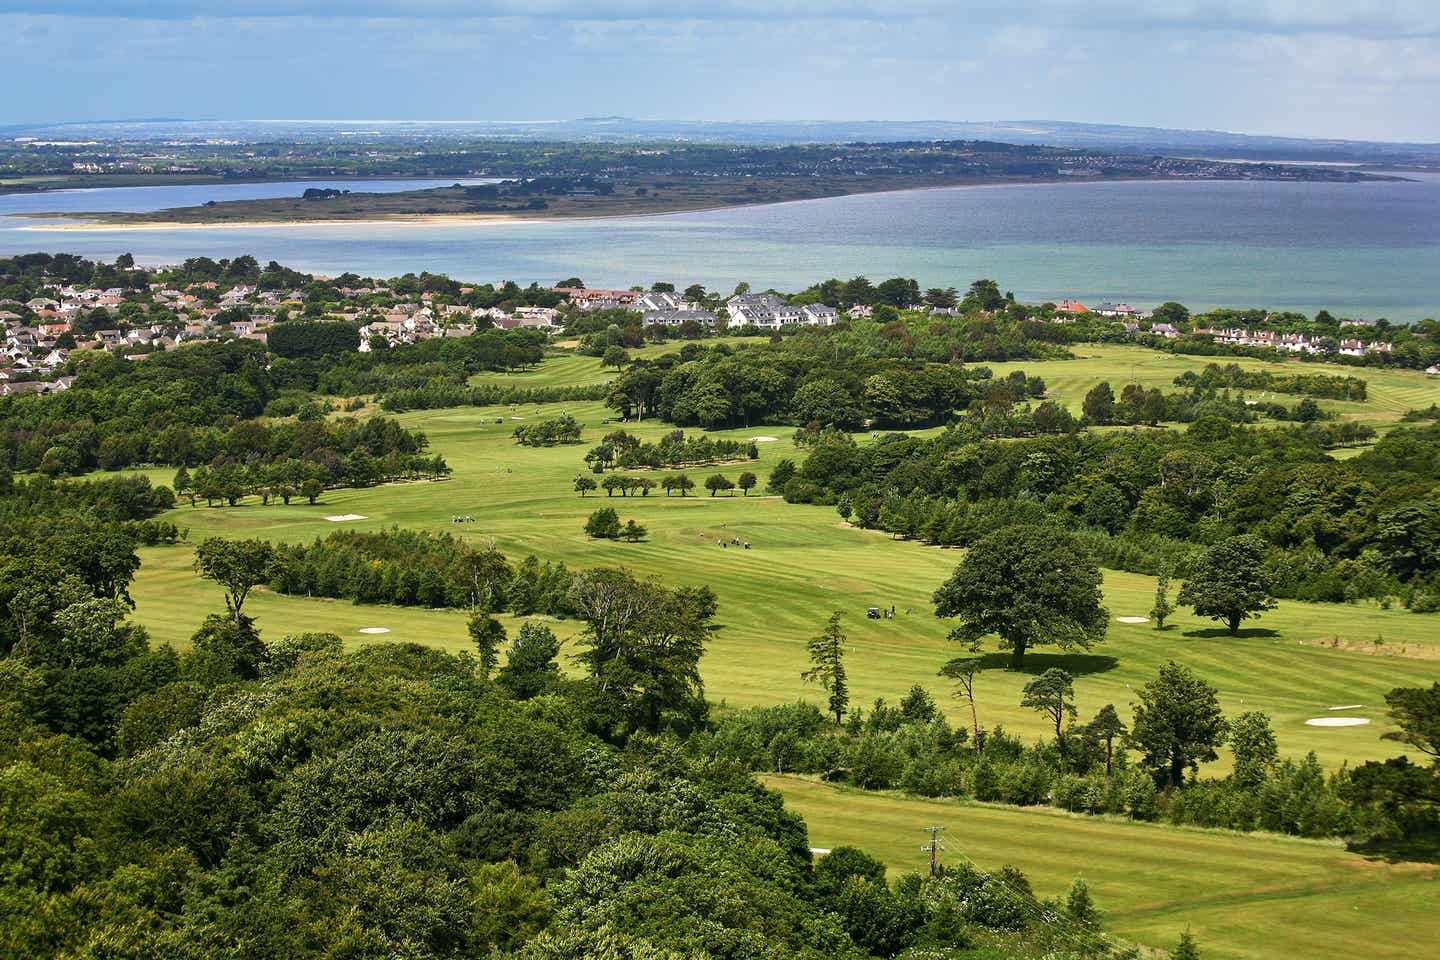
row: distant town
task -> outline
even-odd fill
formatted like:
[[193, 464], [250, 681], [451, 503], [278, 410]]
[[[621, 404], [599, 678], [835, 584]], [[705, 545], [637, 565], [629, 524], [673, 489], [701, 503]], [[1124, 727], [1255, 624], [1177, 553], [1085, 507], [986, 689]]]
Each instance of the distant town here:
[[[678, 291], [668, 282], [628, 289], [590, 289], [574, 278], [550, 287], [502, 284], [427, 283], [428, 274], [379, 281], [346, 274], [336, 278], [299, 274], [272, 263], [263, 272], [252, 257], [220, 262], [198, 260], [171, 267], [139, 268], [123, 257], [114, 274], [123, 284], [94, 285], [45, 279], [26, 298], [0, 297], [0, 326], [5, 344], [0, 355], [0, 395], [61, 391], [71, 385], [70, 359], [78, 351], [103, 351], [133, 360], [186, 345], [236, 339], [266, 342], [272, 327], [289, 319], [320, 319], [354, 324], [358, 352], [392, 348], [435, 338], [467, 337], [483, 329], [531, 329], [554, 337], [577, 333], [577, 321], [603, 315], [619, 327], [638, 327], [647, 339], [694, 338], [717, 335], [781, 335], [791, 330], [860, 321], [973, 316], [979, 321], [995, 317], [1049, 325], [1098, 324], [1097, 338], [1180, 340], [1319, 357], [1388, 359], [1395, 351], [1394, 327], [1389, 322], [1259, 311], [1218, 311], [1191, 317], [1182, 305], [1170, 303], [1148, 310], [1109, 300], [1090, 306], [1065, 296], [1054, 302], [1023, 304], [1008, 298], [986, 303], [967, 302], [953, 289], [921, 292], [917, 283], [899, 278], [872, 287], [867, 280], [831, 281], [801, 293], [751, 292], [745, 284], [728, 296], [717, 296], [696, 285]], [[1209, 322], [1245, 319], [1248, 325]], [[1440, 366], [1430, 364], [1426, 372], [1440, 375]], [[593, 330], [593, 318], [578, 326]], [[193, 279], [212, 272], [217, 279]]]

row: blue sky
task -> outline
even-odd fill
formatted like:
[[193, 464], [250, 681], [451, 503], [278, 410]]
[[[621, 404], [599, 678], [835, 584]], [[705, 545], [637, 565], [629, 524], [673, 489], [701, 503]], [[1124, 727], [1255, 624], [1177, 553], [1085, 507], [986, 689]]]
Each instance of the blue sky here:
[[7, 96], [0, 121], [171, 117], [234, 119], [538, 119], [604, 115], [690, 119], [1060, 119], [1306, 136], [1440, 141], [1440, 0], [1090, 0], [951, 0], [589, 0], [255, 0], [243, 4], [220, 0], [0, 0], [0, 28], [8, 39], [0, 70]]

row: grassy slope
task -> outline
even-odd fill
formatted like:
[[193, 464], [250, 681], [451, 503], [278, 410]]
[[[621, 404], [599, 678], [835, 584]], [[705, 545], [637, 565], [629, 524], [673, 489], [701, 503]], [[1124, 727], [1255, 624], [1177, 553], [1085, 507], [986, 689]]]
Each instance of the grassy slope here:
[[1432, 955], [1440, 933], [1440, 870], [1432, 865], [1392, 864], [1369, 860], [1332, 844], [1289, 838], [1188, 829], [1066, 814], [1058, 811], [914, 799], [842, 789], [795, 777], [766, 777], [809, 825], [811, 843], [824, 849], [850, 843], [872, 851], [898, 872], [923, 868], [921, 826], [943, 825], [948, 860], [971, 859], [987, 870], [1013, 863], [1029, 876], [1039, 897], [1062, 896], [1075, 876], [1084, 877], [1112, 932], [1152, 946], [1171, 946], [1186, 926], [1194, 932], [1207, 958], [1261, 960], [1320, 957], [1411, 958]]

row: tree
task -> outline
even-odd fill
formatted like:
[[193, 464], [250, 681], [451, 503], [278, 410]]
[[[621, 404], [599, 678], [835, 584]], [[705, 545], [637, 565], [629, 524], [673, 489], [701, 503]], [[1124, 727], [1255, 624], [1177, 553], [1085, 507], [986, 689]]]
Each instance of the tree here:
[[[172, 486], [177, 496], [182, 496], [193, 490], [190, 474], [183, 464], [177, 471], [172, 482]], [[195, 504], [193, 495], [191, 499], [192, 506]]]
[[517, 699], [526, 700], [546, 692], [558, 681], [559, 673], [555, 660], [561, 645], [552, 631], [544, 625], [527, 619], [510, 643], [505, 664], [497, 676], [497, 682], [510, 691]]
[[835, 716], [836, 725], [842, 724], [849, 700], [847, 677], [844, 665], [844, 646], [847, 638], [840, 624], [842, 613], [837, 610], [830, 616], [822, 633], [810, 639], [808, 646], [811, 668], [802, 674], [802, 680], [819, 684], [827, 695], [827, 710]]
[[1126, 736], [1127, 728], [1112, 703], [1108, 704], [1101, 709], [1087, 726], [1087, 732], [1098, 741], [1103, 742], [1105, 751], [1105, 768], [1107, 785], [1111, 781], [1113, 766], [1113, 751], [1115, 739]]
[[952, 659], [942, 667], [938, 674], [955, 681], [957, 687], [956, 696], [963, 696], [969, 704], [972, 717], [972, 738], [977, 751], [983, 747], [978, 721], [974, 688], [976, 679], [983, 669], [982, 659], [973, 657]]
[[637, 542], [645, 537], [648, 532], [647, 528], [639, 524], [633, 518], [627, 520], [619, 536], [628, 542]]
[[1396, 576], [1404, 580], [1423, 576], [1440, 568], [1440, 502], [1415, 500], [1405, 503], [1383, 513], [1377, 518], [1374, 538], [1375, 546], [1384, 562]]
[[1083, 879], [1077, 877], [1073, 882], [1067, 896], [1066, 911], [1070, 918], [1080, 923], [1087, 924], [1095, 923], [1099, 918], [1099, 913], [1088, 890], [1088, 886]]
[[708, 587], [668, 590], [653, 581], [639, 581], [625, 571], [599, 568], [577, 573], [569, 594], [577, 612], [587, 625], [579, 640], [582, 649], [577, 658], [589, 671], [589, 681], [601, 701], [614, 704], [615, 722], [623, 735], [638, 729], [658, 731], [667, 715], [690, 727], [702, 720], [706, 709], [699, 663], [709, 636], [714, 631], [715, 597]]
[[1051, 643], [1061, 648], [1088, 647], [1103, 640], [1109, 615], [1101, 602], [1099, 566], [1080, 543], [1066, 533], [1049, 527], [1018, 525], [1000, 529], [975, 543], [950, 577], [933, 595], [937, 617], [959, 617], [962, 623], [949, 636], [977, 650], [980, 640], [990, 633], [999, 634], [1001, 649], [1010, 649], [1012, 666], [1018, 670], [1028, 647]]
[[583, 499], [586, 496], [587, 492], [595, 490], [597, 486], [596, 482], [591, 478], [582, 474], [578, 474], [574, 480], [573, 489], [580, 494]]
[[1435, 682], [1428, 688], [1394, 688], [1385, 697], [1391, 719], [1399, 727], [1398, 731], [1384, 735], [1386, 739], [1398, 740], [1430, 756], [1435, 762], [1440, 763], [1440, 682]]
[[1113, 391], [1108, 381], [1103, 381], [1090, 389], [1085, 396], [1082, 407], [1084, 416], [1089, 422], [1100, 424], [1108, 424], [1113, 420], [1115, 399]]
[[1191, 574], [1182, 587], [1178, 599], [1179, 604], [1192, 606], [1196, 615], [1224, 621], [1232, 635], [1236, 634], [1241, 622], [1275, 606], [1275, 601], [1270, 593], [1270, 578], [1265, 568], [1266, 541], [1253, 534], [1244, 534], [1222, 540], [1210, 547], [1197, 561]]
[[467, 623], [467, 631], [478, 652], [481, 677], [488, 680], [496, 665], [499, 647], [506, 637], [506, 632], [502, 624], [491, 616], [488, 608], [482, 607], [471, 613]]
[[1171, 960], [1200, 960], [1201, 955], [1193, 936], [1188, 929], [1181, 934], [1179, 944], [1170, 954]]
[[967, 312], [978, 310], [992, 311], [1003, 308], [1006, 304], [1006, 300], [995, 281], [990, 279], [976, 279], [970, 286], [965, 296], [961, 302], [961, 309]]
[[618, 368], [623, 366], [629, 362], [629, 354], [624, 348], [618, 345], [613, 345], [605, 349], [601, 359], [601, 363], [602, 367], [614, 367]]
[[1247, 711], [1229, 722], [1230, 732], [1229, 737], [1234, 759], [1232, 778], [1236, 785], [1249, 789], [1258, 788], [1265, 780], [1278, 758], [1277, 742], [1267, 714], [1257, 711]]
[[757, 477], [753, 472], [745, 471], [740, 474], [737, 481], [737, 485], [742, 491], [742, 495], [748, 497], [749, 490], [755, 487], [758, 481]]
[[946, 288], [928, 288], [923, 297], [923, 302], [931, 307], [939, 309], [946, 309], [953, 308], [959, 300], [958, 290], [953, 287]]
[[795, 420], [803, 425], [815, 422], [823, 426], [833, 425], [844, 429], [860, 425], [865, 417], [860, 404], [844, 385], [828, 377], [821, 377], [802, 384], [795, 392], [792, 399], [792, 406]]
[[463, 546], [458, 562], [457, 577], [469, 586], [469, 603], [471, 607], [483, 607], [487, 609], [498, 609], [502, 604], [505, 585], [511, 581], [514, 573], [504, 555], [497, 548], [493, 541], [488, 541], [483, 548], [478, 550], [468, 544]]
[[268, 657], [268, 651], [250, 617], [226, 617], [213, 614], [207, 616], [191, 639], [191, 648], [187, 665], [189, 674], [211, 684], [237, 679], [250, 680], [258, 677]]
[[795, 463], [787, 458], [779, 460], [772, 469], [767, 482], [767, 490], [772, 494], [783, 495], [786, 484], [794, 477], [797, 470]]
[[1185, 770], [1197, 771], [1199, 762], [1217, 760], [1216, 748], [1224, 743], [1228, 734], [1228, 725], [1222, 715], [1215, 688], [1187, 668], [1169, 660], [1160, 668], [1159, 675], [1139, 691], [1140, 702], [1135, 708], [1131, 736], [1132, 743], [1143, 753], [1143, 761], [1156, 777], [1158, 783], [1172, 789], [1182, 786]]
[[1149, 614], [1157, 630], [1163, 630], [1166, 619], [1174, 612], [1176, 608], [1169, 598], [1170, 575], [1171, 571], [1169, 561], [1163, 561], [1158, 572], [1153, 606]]
[[324, 485], [319, 479], [311, 477], [304, 480], [301, 484], [299, 489], [302, 496], [304, 496], [309, 504], [313, 505], [324, 490]]
[[1178, 326], [1188, 322], [1190, 315], [1188, 308], [1176, 301], [1168, 301], [1155, 308], [1152, 312], [1153, 321], [1159, 323], [1168, 323]]
[[728, 491], [734, 488], [734, 483], [722, 474], [716, 474], [709, 477], [705, 480], [705, 487], [710, 491], [710, 495], [714, 497], [718, 491], [724, 490]]
[[617, 512], [612, 508], [605, 507], [592, 512], [585, 525], [585, 532], [591, 539], [615, 539], [620, 536], [621, 526]]
[[213, 537], [203, 541], [196, 547], [194, 567], [202, 577], [219, 583], [225, 591], [227, 608], [236, 624], [240, 624], [243, 604], [253, 588], [267, 579], [270, 567], [275, 559], [274, 548], [267, 542], [255, 539], [236, 541]]
[[1342, 784], [1341, 795], [1347, 802], [1377, 807], [1408, 833], [1411, 829], [1433, 830], [1435, 811], [1440, 810], [1440, 683], [1434, 683], [1428, 688], [1395, 688], [1385, 696], [1390, 716], [1399, 730], [1383, 735], [1385, 739], [1399, 740], [1429, 756], [1432, 761], [1427, 765], [1415, 763], [1407, 756], [1394, 757], [1382, 762], [1368, 761], [1355, 768], [1348, 782]]
[[688, 496], [688, 492], [694, 488], [696, 484], [687, 475], [682, 473], [673, 477], [673, 483], [674, 489], [677, 489], [682, 497]]
[[1035, 710], [1053, 720], [1058, 745], [1061, 741], [1063, 720], [1067, 717], [1073, 718], [1077, 712], [1073, 702], [1074, 697], [1073, 678], [1067, 671], [1057, 668], [1049, 668], [1043, 674], [1024, 685], [1020, 705]]
[[124, 622], [128, 608], [121, 601], [111, 598], [89, 597], [64, 607], [55, 614], [54, 623], [59, 635], [52, 650], [42, 650], [42, 657], [70, 669], [80, 669], [97, 666], [113, 666], [145, 651], [148, 644], [144, 629]]

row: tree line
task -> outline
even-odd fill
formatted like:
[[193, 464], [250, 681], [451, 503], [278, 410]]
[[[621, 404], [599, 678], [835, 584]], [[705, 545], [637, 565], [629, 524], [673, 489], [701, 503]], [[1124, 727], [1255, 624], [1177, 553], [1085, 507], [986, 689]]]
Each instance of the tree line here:
[[573, 576], [563, 563], [543, 563], [532, 555], [515, 564], [492, 546], [478, 548], [450, 534], [395, 529], [372, 532], [338, 531], [308, 544], [280, 544], [268, 548], [270, 553], [262, 568], [264, 582], [282, 594], [350, 599], [357, 603], [377, 603], [444, 608], [470, 608], [565, 617], [575, 613], [568, 597]]
[[962, 422], [931, 440], [892, 433], [862, 447], [845, 434], [824, 432], [801, 463], [778, 463], [770, 478], [782, 477], [778, 491], [794, 502], [831, 503], [851, 523], [937, 544], [965, 546], [1008, 524], [1048, 524], [1074, 532], [1110, 567], [1152, 574], [1167, 566], [1175, 576], [1187, 576], [1206, 548], [1230, 536], [1253, 534], [1263, 541], [1268, 580], [1275, 596], [1307, 600], [1399, 599], [1417, 612], [1440, 606], [1440, 551], [1434, 550], [1440, 517], [1431, 492], [1440, 487], [1440, 426], [1430, 422], [1395, 430], [1355, 457], [1337, 462], [1324, 453], [1329, 439], [1312, 425], [1282, 430], [1253, 428], [1206, 416], [1182, 432], [1076, 433], [987, 444]]
[[959, 367], [912, 360], [881, 358], [860, 354], [824, 337], [797, 336], [776, 344], [746, 346], [732, 351], [722, 345], [704, 351], [664, 355], [652, 361], [634, 361], [613, 383], [606, 403], [627, 419], [653, 417], [681, 426], [732, 427], [761, 423], [821, 423], [853, 428], [869, 423], [881, 426], [910, 427], [943, 422], [954, 410], [963, 409], [979, 395], [967, 371]]
[[1313, 397], [1343, 400], [1362, 401], [1367, 400], [1368, 382], [1359, 377], [1304, 373], [1283, 373], [1267, 370], [1247, 369], [1235, 363], [1221, 365], [1211, 363], [1200, 372], [1188, 371], [1174, 378], [1175, 385], [1185, 387], [1226, 387], [1302, 394]]
[[647, 467], [652, 468], [698, 465], [737, 460], [756, 460], [760, 456], [756, 442], [712, 437], [706, 435], [688, 436], [681, 430], [670, 431], [658, 441], [646, 442], [620, 428], [605, 435], [599, 444], [586, 453], [585, 460], [594, 472], [601, 473], [608, 468], [630, 469]]

